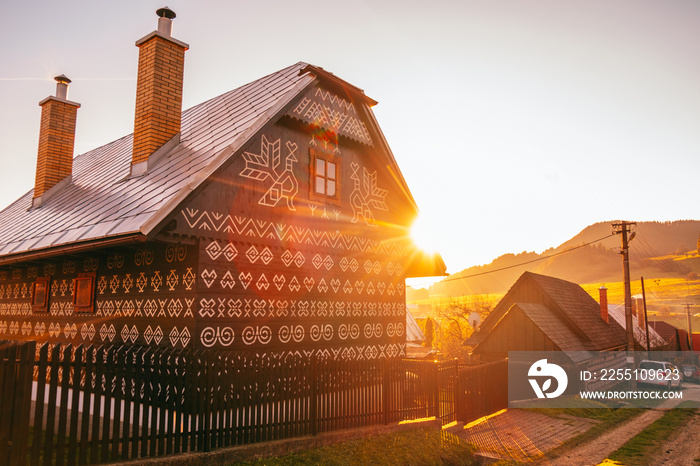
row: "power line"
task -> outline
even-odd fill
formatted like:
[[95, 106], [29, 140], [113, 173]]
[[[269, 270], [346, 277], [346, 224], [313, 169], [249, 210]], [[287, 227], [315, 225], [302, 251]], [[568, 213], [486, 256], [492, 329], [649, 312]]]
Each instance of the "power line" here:
[[462, 279], [465, 279], [488, 274], [498, 272], [509, 269], [518, 267], [539, 261], [564, 254], [572, 251], [606, 239], [615, 235], [614, 233], [606, 236], [565, 250], [535, 259], [517, 264], [483, 272], [481, 272], [469, 275], [450, 277], [444, 279], [439, 282], [440, 283]]
[[[654, 266], [669, 274], [677, 276], [680, 278], [687, 278], [686, 275], [679, 270], [679, 266], [672, 261], [669, 261], [665, 259], [660, 259], [652, 262]], [[641, 234], [638, 238], [640, 242], [638, 245], [649, 258], [660, 258], [666, 256], [661, 254], [650, 244], [646, 240]]]

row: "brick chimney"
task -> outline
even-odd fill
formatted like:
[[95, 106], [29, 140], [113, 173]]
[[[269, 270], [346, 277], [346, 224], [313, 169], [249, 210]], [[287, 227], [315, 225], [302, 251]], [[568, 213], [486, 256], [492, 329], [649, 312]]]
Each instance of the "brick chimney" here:
[[645, 318], [644, 313], [643, 300], [639, 298], [633, 298], [634, 302], [636, 303], [637, 313], [637, 318], [638, 324], [643, 330], [645, 327]]
[[609, 323], [608, 309], [607, 290], [606, 286], [602, 286], [599, 290], [600, 304], [600, 310], [601, 318], [607, 323]]
[[36, 173], [32, 207], [37, 207], [50, 196], [51, 189], [57, 186], [70, 183], [72, 173], [72, 169], [77, 110], [81, 105], [67, 100], [68, 84], [72, 81], [63, 74], [54, 78], [57, 83], [55, 96], [50, 96], [38, 103], [42, 108]]
[[139, 55], [136, 102], [131, 170], [131, 175], [141, 175], [147, 171], [150, 163], [154, 163], [158, 156], [152, 157], [162, 147], [161, 154], [178, 144], [181, 126], [184, 55], [189, 45], [171, 37], [172, 21], [177, 15], [167, 7], [155, 11], [159, 18], [157, 29], [136, 42], [139, 49]]

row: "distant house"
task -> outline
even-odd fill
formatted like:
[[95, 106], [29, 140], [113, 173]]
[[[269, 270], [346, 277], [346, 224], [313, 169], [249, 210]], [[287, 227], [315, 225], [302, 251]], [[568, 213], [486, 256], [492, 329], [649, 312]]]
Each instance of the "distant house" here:
[[[635, 350], [647, 350], [646, 327], [643, 320], [643, 315], [641, 310], [637, 310], [637, 316], [633, 316], [632, 320], [635, 344]], [[624, 330], [626, 327], [625, 305], [620, 305], [608, 304], [608, 313]], [[654, 328], [650, 322], [649, 329], [649, 347], [653, 350], [665, 349], [667, 345], [666, 341]]]
[[623, 328], [613, 319], [608, 318], [606, 305], [604, 309], [579, 285], [558, 278], [525, 272], [484, 320], [479, 328], [463, 345], [472, 346], [472, 357], [484, 361], [491, 361], [506, 358], [509, 351], [563, 351], [573, 364], [577, 364], [587, 359], [586, 351], [624, 350], [626, 345], [626, 337]]
[[664, 321], [649, 321], [649, 327], [662, 336], [667, 343], [663, 349], [666, 351], [689, 351], [690, 347], [689, 346], [688, 332], [686, 330], [680, 329]]
[[76, 115], [80, 105], [67, 99], [68, 78], [59, 75], [56, 95], [43, 100], [35, 187], [0, 213], [0, 338], [88, 344], [139, 344], [164, 347], [247, 351], [283, 357], [290, 355], [369, 359], [405, 356], [406, 338], [405, 281], [406, 277], [444, 274], [446, 267], [439, 256], [419, 261], [407, 233], [418, 209], [371, 109], [377, 103], [358, 88], [319, 67], [299, 62], [182, 112], [184, 55], [189, 46], [171, 36], [172, 10], [160, 9], [158, 28], [138, 41], [139, 57], [134, 133], [73, 158]]
[[406, 356], [409, 358], [420, 359], [433, 356], [435, 352], [431, 346], [424, 346], [425, 340], [425, 336], [413, 315], [412, 309], [417, 310], [417, 305], [408, 304], [406, 312]]

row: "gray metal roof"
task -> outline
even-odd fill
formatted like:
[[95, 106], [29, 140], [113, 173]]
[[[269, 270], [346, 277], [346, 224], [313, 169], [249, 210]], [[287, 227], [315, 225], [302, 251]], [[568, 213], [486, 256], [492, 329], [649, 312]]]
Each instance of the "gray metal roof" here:
[[[608, 304], [608, 314], [624, 329], [626, 329], [626, 322], [625, 305], [620, 305]], [[632, 322], [634, 337], [635, 341], [643, 347], [646, 348], [646, 332], [645, 328], [639, 326], [638, 319], [634, 316]], [[650, 347], [655, 348], [665, 346], [667, 343], [663, 337], [657, 332], [650, 322], [649, 329], [649, 335]]]
[[135, 234], [148, 234], [160, 222], [195, 188], [220, 166], [257, 131], [314, 79], [312, 75], [299, 73], [309, 65], [300, 62], [198, 105], [183, 112], [180, 143], [156, 162], [145, 175], [129, 178], [132, 152], [132, 134], [76, 157], [73, 166], [72, 182], [58, 191], [37, 208], [31, 209], [33, 190], [27, 193], [0, 213], [0, 258], [74, 243]]
[[407, 306], [406, 307], [406, 329], [405, 333], [407, 342], [423, 342], [425, 339], [425, 335], [421, 330], [415, 319]]
[[559, 316], [546, 306], [541, 304], [531, 303], [515, 303], [508, 312], [512, 312], [513, 308], [520, 308], [533, 322], [539, 328], [544, 332], [561, 351], [564, 351], [576, 363], [592, 358], [592, 354], [587, 351], [586, 344], [575, 332], [571, 330], [567, 324], [559, 318]]

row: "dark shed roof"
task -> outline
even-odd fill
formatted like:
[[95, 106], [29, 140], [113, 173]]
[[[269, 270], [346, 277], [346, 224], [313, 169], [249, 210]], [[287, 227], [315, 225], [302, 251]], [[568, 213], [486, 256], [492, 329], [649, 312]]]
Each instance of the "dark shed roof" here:
[[669, 344], [675, 344], [678, 340], [677, 328], [669, 323], [662, 321], [650, 321], [649, 324], [650, 328], [654, 329], [657, 333], [663, 337]]
[[625, 345], [626, 339], [624, 329], [612, 319], [609, 323], [605, 323], [600, 316], [600, 306], [582, 287], [577, 284], [553, 277], [533, 273], [525, 271], [484, 321], [478, 331], [465, 341], [465, 345], [476, 347], [498, 323], [503, 316], [515, 305], [527, 315], [548, 337], [564, 351], [591, 351], [617, 348]]

